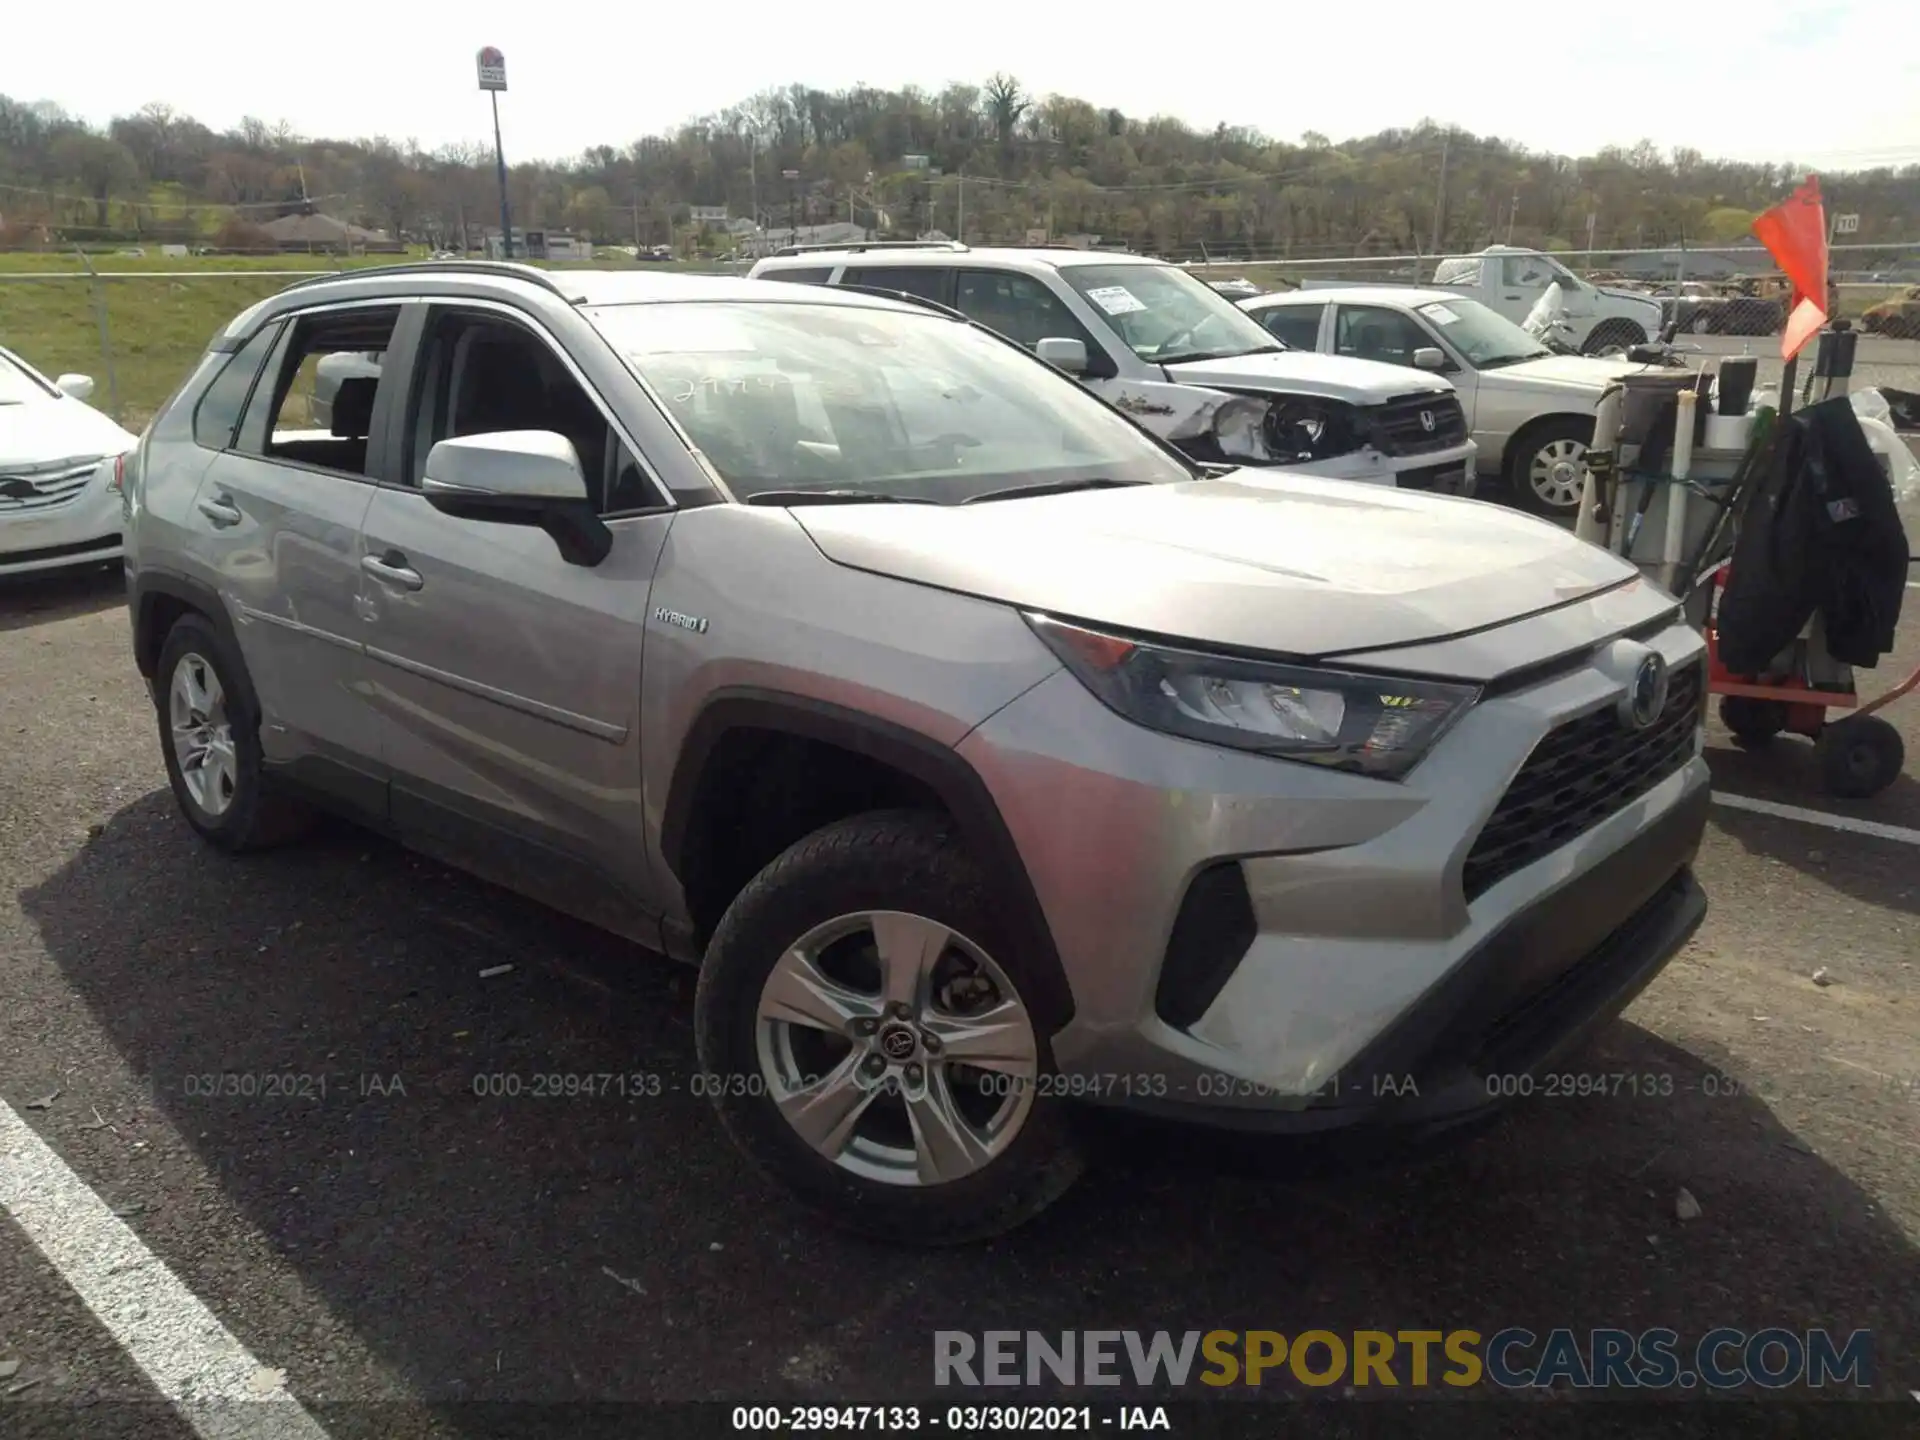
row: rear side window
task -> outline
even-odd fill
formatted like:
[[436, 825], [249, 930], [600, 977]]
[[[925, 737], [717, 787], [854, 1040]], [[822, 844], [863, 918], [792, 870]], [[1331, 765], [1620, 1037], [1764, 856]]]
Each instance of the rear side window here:
[[770, 280], [810, 284], [826, 284], [832, 272], [832, 267], [814, 267], [810, 268], [776, 269], [764, 272], [760, 278]]
[[249, 395], [267, 357], [272, 351], [282, 326], [276, 322], [265, 326], [230, 357], [201, 395], [193, 414], [193, 435], [196, 443], [209, 449], [222, 450], [229, 448]]
[[1289, 348], [1311, 352], [1317, 348], [1319, 327], [1325, 308], [1324, 304], [1304, 306], [1274, 306], [1255, 312], [1255, 316], [1268, 331]]
[[906, 293], [948, 305], [953, 301], [953, 270], [944, 267], [906, 266], [867, 266], [846, 268], [839, 283], [843, 286], [860, 286]]

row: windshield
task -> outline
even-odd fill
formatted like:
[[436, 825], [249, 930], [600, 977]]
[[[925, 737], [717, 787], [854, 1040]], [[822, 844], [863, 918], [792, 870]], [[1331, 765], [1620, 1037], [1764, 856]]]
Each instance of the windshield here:
[[1468, 364], [1477, 369], [1486, 369], [1546, 356], [1551, 353], [1522, 328], [1478, 301], [1462, 299], [1418, 305], [1418, 313], [1433, 326]]
[[1251, 316], [1186, 271], [1163, 265], [1067, 265], [1059, 271], [1122, 341], [1142, 359], [1157, 364], [1224, 358], [1258, 352], [1274, 352], [1282, 348]]
[[57, 392], [28, 366], [7, 351], [0, 350], [0, 404], [20, 404], [52, 398]]
[[1038, 484], [1169, 482], [1193, 478], [1180, 461], [1054, 368], [969, 325], [929, 313], [802, 301], [696, 302], [591, 307], [588, 316], [654, 391], [738, 500], [766, 491], [863, 492], [878, 498], [956, 503], [993, 491]]

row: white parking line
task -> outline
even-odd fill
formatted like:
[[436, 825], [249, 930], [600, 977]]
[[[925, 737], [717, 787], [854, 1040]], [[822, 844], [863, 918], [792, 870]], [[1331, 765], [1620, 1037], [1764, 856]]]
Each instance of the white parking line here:
[[204, 1440], [239, 1440], [262, 1436], [272, 1440], [328, 1440], [326, 1433], [285, 1389], [279, 1372], [266, 1369], [4, 1101], [0, 1101], [0, 1203], [132, 1359]]
[[1823, 812], [1744, 796], [1715, 791], [1712, 797], [1714, 803], [1729, 808], [1907, 844], [1920, 845], [1920, 830]]

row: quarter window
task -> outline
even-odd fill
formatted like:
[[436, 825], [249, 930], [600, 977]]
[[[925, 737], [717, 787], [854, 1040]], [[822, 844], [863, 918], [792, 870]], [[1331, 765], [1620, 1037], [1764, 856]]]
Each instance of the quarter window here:
[[859, 286], [906, 293], [944, 304], [952, 305], [953, 271], [945, 267], [916, 266], [866, 267], [850, 267], [844, 271], [839, 283], [843, 286]]
[[1310, 352], [1317, 349], [1319, 329], [1325, 309], [1325, 305], [1293, 306], [1276, 305], [1253, 313], [1265, 329], [1290, 348]]
[[225, 450], [233, 443], [234, 433], [263, 364], [274, 348], [282, 327], [277, 321], [266, 325], [237, 350], [231, 354], [202, 394], [193, 412], [193, 435], [196, 443], [211, 450]]

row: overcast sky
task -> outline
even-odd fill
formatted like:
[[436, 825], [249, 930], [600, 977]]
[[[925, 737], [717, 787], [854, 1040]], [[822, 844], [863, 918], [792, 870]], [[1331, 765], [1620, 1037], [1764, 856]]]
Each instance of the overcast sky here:
[[1138, 116], [1165, 112], [1204, 129], [1224, 120], [1292, 141], [1312, 129], [1338, 140], [1430, 118], [1560, 153], [1646, 139], [1749, 160], [1796, 160], [1831, 170], [1920, 159], [1920, 0], [1751, 1], [1726, 5], [1567, 6], [1517, 0], [1383, 0], [1335, 5], [1289, 0], [1267, 6], [1188, 7], [991, 0], [923, 7], [904, 0], [654, 5], [471, 0], [455, 5], [260, 5], [208, 0], [170, 6], [97, 0], [66, 23], [10, 28], [0, 52], [0, 94], [53, 102], [96, 123], [158, 99], [221, 129], [251, 114], [313, 136], [385, 136], [430, 147], [450, 140], [490, 138], [486, 98], [476, 89], [474, 55], [482, 44], [504, 50], [511, 89], [501, 100], [508, 160], [567, 158], [594, 144], [624, 145], [774, 85], [928, 87], [1009, 71], [1034, 94], [1067, 93]]

